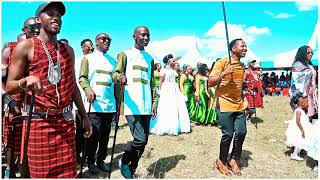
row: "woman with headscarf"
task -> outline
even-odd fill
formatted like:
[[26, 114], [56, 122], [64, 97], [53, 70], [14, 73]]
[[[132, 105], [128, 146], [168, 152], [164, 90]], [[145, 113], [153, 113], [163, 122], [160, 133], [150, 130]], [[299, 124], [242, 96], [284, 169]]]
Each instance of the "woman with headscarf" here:
[[196, 119], [197, 111], [197, 107], [195, 98], [194, 94], [194, 90], [193, 86], [194, 78], [192, 75], [192, 67], [189, 65], [185, 65], [184, 68], [183, 73], [180, 78], [180, 89], [183, 95], [184, 95], [187, 97], [187, 101], [186, 103], [190, 119], [193, 121]]
[[166, 66], [160, 70], [159, 96], [159, 98], [156, 118], [150, 122], [150, 133], [161, 135], [167, 134], [168, 135], [177, 135], [182, 132], [186, 133], [190, 132], [190, 121], [185, 101], [186, 101], [186, 97], [181, 93], [177, 83], [176, 82], [176, 78], [178, 74], [174, 69], [175, 61], [172, 54], [170, 54], [164, 57], [163, 61]]
[[[316, 72], [313, 66], [312, 67], [311, 59], [313, 55], [313, 51], [312, 51], [311, 47], [307, 46], [304, 45], [299, 48], [296, 54], [295, 59], [292, 65], [292, 76], [291, 81], [290, 96], [292, 97], [298, 92], [302, 93], [308, 97], [308, 102], [309, 106], [308, 109], [307, 114], [310, 119], [311, 120], [318, 110], [318, 101], [317, 103], [318, 97], [316, 83]], [[292, 103], [291, 105], [294, 111], [295, 107], [296, 108]]]

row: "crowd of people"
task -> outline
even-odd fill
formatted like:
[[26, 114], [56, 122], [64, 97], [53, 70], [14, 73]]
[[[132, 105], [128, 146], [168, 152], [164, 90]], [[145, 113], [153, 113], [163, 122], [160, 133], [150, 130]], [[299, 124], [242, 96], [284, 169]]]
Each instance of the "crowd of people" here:
[[[180, 70], [179, 58], [169, 54], [165, 56], [162, 63], [155, 63], [154, 57], [145, 50], [150, 40], [150, 32], [147, 26], [137, 26], [133, 33], [134, 47], [121, 51], [115, 59], [108, 53], [112, 39], [107, 33], [98, 33], [94, 40], [84, 39], [80, 44], [83, 54], [80, 67], [75, 67], [75, 59], [74, 52], [67, 39], [56, 39], [62, 25], [61, 20], [67, 9], [62, 2], [51, 2], [40, 5], [35, 13], [35, 17], [26, 20], [22, 29], [22, 35], [18, 35], [17, 42], [7, 43], [2, 52], [2, 95], [4, 116], [3, 117], [3, 141], [6, 150], [7, 166], [5, 177], [15, 178], [14, 164], [22, 162], [21, 176], [25, 178], [77, 178], [77, 166], [83, 163], [83, 157], [86, 159], [90, 173], [95, 174], [101, 171], [112, 173], [111, 167], [105, 161], [108, 154], [108, 145], [112, 124], [119, 121], [120, 111], [125, 116], [132, 135], [132, 141], [127, 145], [119, 162], [121, 174], [126, 178], [134, 178], [141, 157], [148, 142], [149, 134], [164, 135], [178, 135], [182, 133], [190, 133], [193, 125], [218, 126], [222, 132], [219, 157], [215, 162], [217, 168], [223, 174], [228, 175], [232, 172], [236, 175], [241, 175], [240, 160], [242, 148], [247, 132], [246, 123], [250, 121], [257, 108], [263, 108], [263, 98], [267, 91], [269, 84], [288, 87], [290, 79], [282, 74], [277, 84], [277, 78], [273, 72], [269, 79], [266, 73], [261, 77], [253, 59], [245, 66], [240, 59], [246, 56], [247, 48], [246, 41], [237, 38], [230, 42], [229, 47], [231, 53], [229, 57], [216, 59], [209, 69], [208, 65], [199, 62], [196, 67], [184, 64]], [[297, 118], [296, 124], [300, 129], [303, 137], [309, 137], [309, 133], [303, 134], [310, 127], [298, 122], [308, 116], [308, 120], [315, 116], [318, 110], [315, 77], [315, 71], [309, 63], [311, 48], [307, 47], [298, 50], [292, 73], [291, 85], [292, 99], [291, 104]], [[308, 140], [308, 146], [301, 147], [295, 144], [296, 137], [287, 144], [297, 147], [291, 157], [298, 160], [297, 153], [303, 148], [316, 160], [319, 152], [314, 143], [316, 139]], [[301, 60], [301, 53], [307, 54], [308, 60]], [[74, 68], [79, 68], [79, 78], [75, 76]], [[233, 143], [231, 154], [228, 156], [232, 139]], [[301, 82], [301, 71], [306, 76]]]
[[266, 72], [261, 75], [263, 84], [263, 89], [265, 94], [267, 95], [274, 96], [278, 96], [280, 95], [285, 96], [289, 96], [289, 92], [288, 90], [290, 86], [291, 80], [291, 73], [289, 74], [284, 75], [284, 72], [281, 73], [280, 77], [273, 72], [272, 71], [270, 75]]

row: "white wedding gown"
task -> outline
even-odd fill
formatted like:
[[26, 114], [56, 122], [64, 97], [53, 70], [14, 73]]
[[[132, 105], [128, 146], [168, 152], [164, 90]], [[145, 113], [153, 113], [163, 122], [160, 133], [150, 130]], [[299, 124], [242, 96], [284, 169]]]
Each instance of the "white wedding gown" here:
[[167, 134], [168, 135], [177, 135], [181, 132], [185, 133], [190, 132], [190, 120], [188, 112], [186, 105], [186, 97], [181, 93], [179, 88], [176, 82], [176, 76], [178, 75], [176, 71], [170, 68], [162, 68], [159, 75], [165, 77], [164, 81], [161, 86], [156, 118], [151, 120], [150, 125], [150, 133], [161, 135]]

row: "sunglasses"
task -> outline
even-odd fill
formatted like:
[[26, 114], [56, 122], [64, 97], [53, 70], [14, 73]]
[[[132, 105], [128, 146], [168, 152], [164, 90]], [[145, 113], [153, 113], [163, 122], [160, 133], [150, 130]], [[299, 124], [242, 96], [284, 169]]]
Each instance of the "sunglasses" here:
[[112, 39], [108, 37], [100, 37], [97, 39], [101, 39], [104, 43], [107, 39], [109, 43], [110, 42], [111, 42]]
[[94, 45], [85, 45], [83, 46], [89, 49], [94, 48]]
[[312, 51], [308, 51], [307, 54], [309, 54], [313, 55], [313, 52]]
[[26, 28], [32, 31], [36, 31], [35, 30], [40, 28], [40, 24], [38, 23], [36, 24], [30, 24], [24, 27], [25, 28]]

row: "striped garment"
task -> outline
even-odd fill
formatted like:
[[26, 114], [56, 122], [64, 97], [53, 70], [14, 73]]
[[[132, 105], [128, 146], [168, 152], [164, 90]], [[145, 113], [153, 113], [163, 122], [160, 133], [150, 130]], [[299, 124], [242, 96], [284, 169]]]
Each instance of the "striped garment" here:
[[[30, 132], [28, 146], [28, 158], [31, 178], [76, 178], [76, 155], [75, 130], [74, 121], [67, 121], [61, 117], [60, 118], [50, 119], [32, 119], [30, 127]], [[26, 121], [24, 121], [24, 130], [26, 127]]]
[[[3, 123], [2, 129], [3, 131], [3, 142], [6, 148], [13, 148], [13, 143], [15, 146], [15, 153], [19, 154], [20, 152], [21, 143], [22, 131], [22, 122], [20, 122], [16, 123], [16, 126], [14, 134], [13, 133], [13, 123], [12, 123], [8, 120], [15, 116], [12, 115], [14, 114], [9, 113], [9, 115], [4, 116], [3, 119], [2, 123]], [[17, 42], [10, 42], [9, 44], [10, 50], [10, 54], [8, 60], [8, 65], [9, 67], [12, 63], [13, 51], [17, 44]], [[12, 98], [18, 102], [22, 104], [24, 97], [24, 93], [22, 92], [20, 93], [11, 94]]]
[[[76, 161], [75, 130], [74, 121], [68, 121], [60, 115], [55, 116], [57, 117], [45, 119], [32, 119], [30, 129], [30, 133], [28, 145], [28, 160], [31, 178], [76, 178]], [[42, 84], [47, 87], [47, 91], [41, 96], [36, 95], [34, 103], [35, 106], [40, 107], [63, 108], [71, 104], [71, 96], [75, 89], [73, 65], [71, 57], [63, 43], [59, 42], [60, 46], [60, 57], [62, 78], [58, 84], [58, 89], [60, 96], [60, 102], [58, 105], [58, 100], [56, 92], [56, 85], [50, 84], [47, 78], [48, 70], [48, 58], [39, 39], [33, 37], [34, 45], [34, 53], [32, 62], [29, 65], [29, 74], [39, 77], [42, 81]], [[47, 46], [55, 65], [57, 64], [57, 49], [54, 44], [49, 44], [48, 42]], [[24, 129], [26, 129], [26, 123], [24, 123]]]
[[21, 122], [16, 124], [15, 128], [15, 132], [13, 132], [13, 124], [8, 120], [11, 119], [13, 116], [13, 114], [9, 113], [9, 116], [7, 115], [4, 116], [3, 119], [2, 134], [3, 132], [3, 144], [4, 144], [6, 148], [13, 148], [13, 144], [14, 145], [15, 151], [16, 154], [20, 154], [21, 148], [22, 127], [22, 123]]
[[[263, 108], [263, 96], [262, 87], [262, 83], [257, 72], [251, 72], [247, 74], [245, 81], [250, 81], [250, 82], [247, 86], [245, 96], [247, 100], [249, 109], [250, 108], [255, 108], [253, 107], [259, 108]], [[254, 77], [252, 73], [255, 73], [257, 78], [257, 79]], [[250, 92], [254, 92], [254, 98], [253, 96]]]

